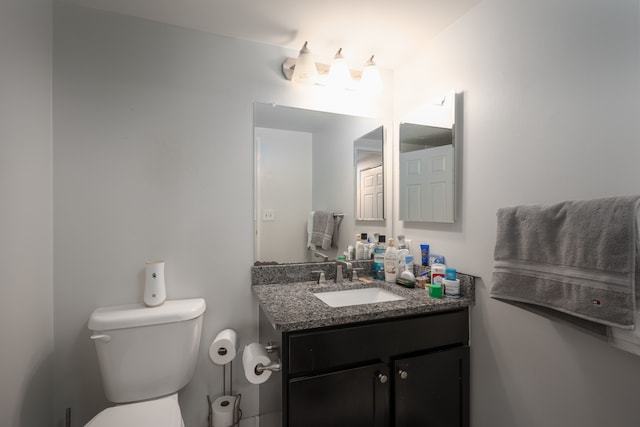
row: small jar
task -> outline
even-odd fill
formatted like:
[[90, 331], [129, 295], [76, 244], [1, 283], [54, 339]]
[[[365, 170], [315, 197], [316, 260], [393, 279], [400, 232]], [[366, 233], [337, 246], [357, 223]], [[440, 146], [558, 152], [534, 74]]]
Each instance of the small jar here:
[[438, 299], [442, 298], [442, 285], [437, 283], [432, 283], [429, 287], [429, 296], [434, 298], [438, 298]]
[[445, 289], [444, 294], [446, 297], [455, 298], [459, 298], [460, 296], [460, 283], [459, 279], [452, 280], [444, 279], [443, 281], [443, 285]]
[[419, 288], [423, 289], [427, 287], [428, 285], [428, 278], [425, 276], [420, 276], [416, 278], [416, 288]]

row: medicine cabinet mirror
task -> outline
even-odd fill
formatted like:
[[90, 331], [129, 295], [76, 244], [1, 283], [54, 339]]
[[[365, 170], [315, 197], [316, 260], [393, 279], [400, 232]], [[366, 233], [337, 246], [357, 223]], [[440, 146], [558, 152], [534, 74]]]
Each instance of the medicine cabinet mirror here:
[[[383, 120], [317, 111], [263, 103], [254, 103], [254, 210], [255, 237], [254, 246], [254, 261], [261, 263], [275, 262], [280, 263], [312, 262], [337, 259], [346, 250], [348, 245], [355, 243], [355, 233], [365, 232], [385, 234], [387, 225], [385, 221], [375, 222], [365, 228], [360, 228], [355, 205], [356, 193], [354, 175], [354, 149], [360, 151], [361, 144], [356, 141], [368, 136], [377, 137], [382, 131]], [[331, 248], [325, 250], [308, 248], [307, 225], [310, 211], [326, 211], [335, 213], [341, 220], [337, 235]]]
[[412, 113], [407, 121], [400, 122], [399, 131], [399, 204], [399, 219], [405, 221], [453, 223], [455, 210], [455, 151], [456, 143], [455, 120], [455, 92], [451, 92], [438, 102], [428, 104]]

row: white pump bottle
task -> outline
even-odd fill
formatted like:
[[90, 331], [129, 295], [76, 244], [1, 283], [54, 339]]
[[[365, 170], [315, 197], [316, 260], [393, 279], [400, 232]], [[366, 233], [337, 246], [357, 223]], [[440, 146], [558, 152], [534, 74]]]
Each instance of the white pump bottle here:
[[398, 252], [395, 246], [393, 238], [389, 238], [388, 248], [387, 249], [384, 256], [384, 265], [385, 281], [388, 282], [395, 283], [397, 278], [399, 265]]

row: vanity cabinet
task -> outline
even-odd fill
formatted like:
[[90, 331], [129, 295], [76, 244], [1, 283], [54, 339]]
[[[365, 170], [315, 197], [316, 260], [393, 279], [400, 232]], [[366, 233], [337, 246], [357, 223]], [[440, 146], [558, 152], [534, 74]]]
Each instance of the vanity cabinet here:
[[464, 346], [449, 349], [401, 359], [394, 361], [394, 371], [397, 375], [394, 387], [394, 426], [469, 426], [469, 346]]
[[388, 367], [382, 363], [377, 363], [333, 372], [291, 379], [288, 384], [288, 426], [324, 427], [329, 426], [371, 427], [383, 427], [388, 425], [388, 404], [389, 388], [387, 384], [379, 378], [388, 378]]
[[453, 310], [391, 319], [305, 330], [279, 332], [275, 331], [262, 311], [260, 315], [260, 340], [264, 345], [269, 341], [279, 346], [282, 369], [260, 386], [260, 402], [261, 426], [286, 427], [361, 427], [469, 427], [469, 349], [468, 308]]

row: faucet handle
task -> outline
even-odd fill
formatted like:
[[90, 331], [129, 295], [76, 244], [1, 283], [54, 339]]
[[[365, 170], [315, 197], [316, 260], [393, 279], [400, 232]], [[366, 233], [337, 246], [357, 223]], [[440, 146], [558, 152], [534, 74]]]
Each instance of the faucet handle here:
[[352, 277], [351, 281], [354, 282], [359, 281], [358, 271], [363, 271], [363, 268], [353, 268], [352, 271]]
[[322, 270], [316, 270], [311, 272], [313, 274], [319, 274], [318, 281], [317, 283], [320, 284], [325, 284], [327, 283], [325, 275], [325, 272]]

